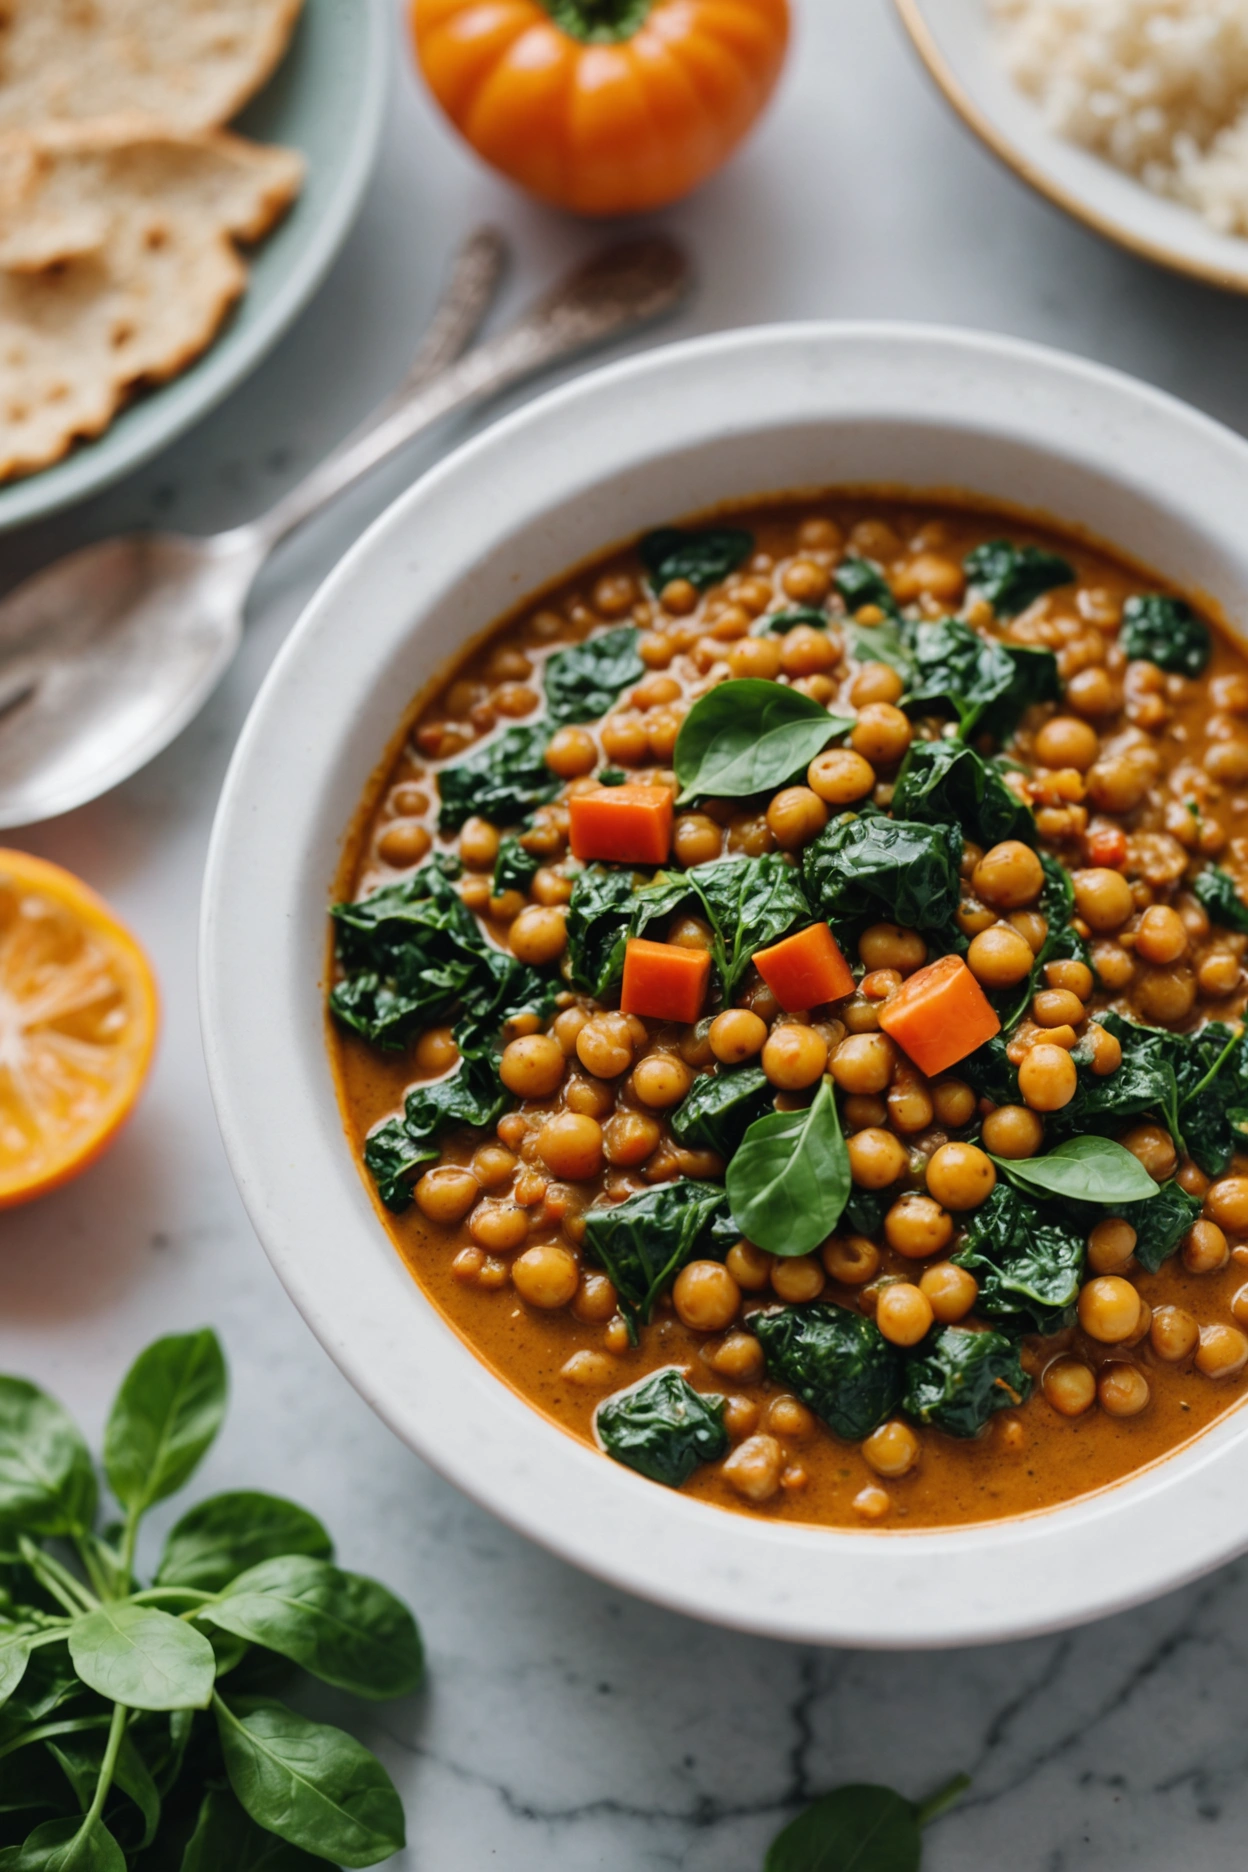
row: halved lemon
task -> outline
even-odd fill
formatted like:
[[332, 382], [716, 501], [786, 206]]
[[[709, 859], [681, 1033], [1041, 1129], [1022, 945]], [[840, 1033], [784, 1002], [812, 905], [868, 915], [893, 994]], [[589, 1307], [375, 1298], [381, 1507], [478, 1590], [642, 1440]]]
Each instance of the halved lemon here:
[[136, 940], [95, 893], [65, 869], [15, 850], [0, 848], [0, 1208], [21, 1204], [53, 1189], [85, 1170], [107, 1146], [132, 1109], [150, 1066], [158, 1021], [157, 989], [151, 967]]

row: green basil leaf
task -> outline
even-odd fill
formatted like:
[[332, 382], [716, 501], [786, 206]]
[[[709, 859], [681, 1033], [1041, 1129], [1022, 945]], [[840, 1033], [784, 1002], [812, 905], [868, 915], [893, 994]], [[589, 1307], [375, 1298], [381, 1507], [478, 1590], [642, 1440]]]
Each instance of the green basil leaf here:
[[902, 1392], [904, 1357], [901, 1350], [886, 1340], [873, 1320], [828, 1301], [764, 1309], [749, 1314], [746, 1323], [762, 1345], [769, 1378], [797, 1394], [836, 1434], [857, 1443], [872, 1433], [896, 1408]]
[[569, 724], [593, 722], [609, 711], [624, 688], [641, 680], [646, 670], [637, 650], [639, 631], [630, 624], [598, 634], [556, 653], [545, 662], [544, 683], [548, 714], [553, 724]]
[[1075, 581], [1075, 568], [1060, 555], [1034, 545], [1018, 546], [1005, 539], [996, 539], [979, 545], [966, 555], [963, 564], [971, 594], [987, 599], [999, 617], [1014, 617], [1045, 592]]
[[230, 1783], [240, 1803], [256, 1823], [295, 1845], [350, 1868], [370, 1866], [402, 1848], [406, 1838], [402, 1805], [384, 1766], [354, 1738], [338, 1729], [313, 1722], [268, 1698], [237, 1699], [228, 1704], [219, 1695], [215, 1700], [218, 1730]]
[[202, 1805], [195, 1831], [188, 1843], [179, 1872], [326, 1872], [326, 1861], [284, 1841], [271, 1832], [258, 1826], [247, 1814], [229, 1789], [211, 1790]]
[[202, 1608], [198, 1617], [244, 1640], [280, 1653], [328, 1683], [370, 1699], [388, 1699], [414, 1691], [423, 1676], [423, 1655], [418, 1630], [409, 1609], [380, 1583], [307, 1556], [289, 1555], [265, 1561], [233, 1580], [217, 1601]]
[[104, 1445], [105, 1468], [112, 1491], [126, 1509], [138, 1514], [184, 1485], [217, 1435], [226, 1408], [227, 1384], [224, 1358], [216, 1334], [209, 1328], [198, 1332], [160, 1338], [139, 1355], [124, 1379], [106, 1426]]
[[618, 1462], [663, 1485], [680, 1488], [701, 1463], [717, 1460], [727, 1452], [729, 1441], [723, 1422], [724, 1398], [718, 1394], [697, 1392], [677, 1368], [666, 1368], [603, 1400], [595, 1412], [593, 1428], [604, 1451]]
[[754, 536], [745, 529], [723, 526], [693, 530], [671, 527], [652, 530], [639, 541], [637, 550], [656, 594], [672, 580], [686, 580], [702, 591], [726, 578], [743, 563], [753, 550]]
[[1184, 600], [1157, 594], [1129, 597], [1124, 607], [1120, 642], [1129, 658], [1152, 661], [1168, 672], [1195, 678], [1203, 673], [1212, 652], [1212, 641], [1209, 629]]
[[0, 1852], [0, 1872], [127, 1872], [125, 1857], [113, 1836], [99, 1820], [86, 1829], [80, 1817], [47, 1821], [34, 1830], [22, 1845]]
[[830, 1076], [824, 1077], [809, 1109], [774, 1113], [756, 1120], [746, 1132], [741, 1147], [727, 1167], [726, 1188], [732, 1214], [744, 1237], [766, 1251], [784, 1257], [808, 1254], [832, 1233], [845, 1207], [851, 1185], [848, 1150], [844, 1142]]
[[19, 1524], [32, 1536], [54, 1537], [88, 1528], [94, 1518], [97, 1489], [90, 1454], [79, 1430], [59, 1403], [31, 1383], [14, 1377], [0, 1377], [0, 1520]]
[[773, 790], [803, 770], [833, 738], [851, 729], [852, 718], [830, 715], [824, 706], [794, 689], [752, 677], [723, 682], [697, 700], [682, 723], [675, 747], [674, 770], [681, 787], [680, 804], [698, 797], [738, 798]]
[[1158, 1196], [1158, 1185], [1132, 1153], [1116, 1142], [1097, 1136], [1083, 1136], [1070, 1139], [1045, 1156], [1014, 1160], [992, 1157], [998, 1169], [1015, 1183], [1044, 1194], [1105, 1205], [1149, 1200]]
[[73, 1623], [68, 1634], [70, 1656], [81, 1680], [100, 1695], [134, 1709], [159, 1710], [207, 1707], [212, 1695], [216, 1661], [207, 1637], [186, 1622], [154, 1608], [123, 1602], [105, 1604]]
[[918, 1872], [922, 1848], [918, 1809], [889, 1788], [866, 1784], [852, 1784], [839, 1788], [815, 1802], [783, 1830], [772, 1843], [765, 1861], [764, 1872]]
[[1248, 932], [1248, 907], [1233, 876], [1221, 866], [1209, 863], [1197, 876], [1192, 886], [1193, 892], [1212, 920], [1225, 928], [1241, 933]]
[[215, 1495], [194, 1507], [178, 1521], [168, 1536], [156, 1579], [158, 1585], [178, 1584], [209, 1592], [219, 1591], [237, 1575], [267, 1559], [300, 1554], [323, 1560], [333, 1559], [333, 1546], [329, 1535], [315, 1515], [291, 1501], [258, 1492], [238, 1491]]

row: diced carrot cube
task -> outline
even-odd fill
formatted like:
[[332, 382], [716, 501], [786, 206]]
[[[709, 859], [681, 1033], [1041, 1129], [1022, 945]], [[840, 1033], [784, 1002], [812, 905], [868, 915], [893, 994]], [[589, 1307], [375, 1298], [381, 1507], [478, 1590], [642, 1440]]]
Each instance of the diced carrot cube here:
[[879, 1010], [879, 1027], [896, 1041], [922, 1073], [929, 1077], [943, 1072], [967, 1056], [1000, 1031], [1000, 1021], [967, 964], [957, 955], [948, 955], [912, 974]]
[[853, 976], [828, 925], [824, 922], [815, 924], [755, 954], [753, 963], [786, 1012], [806, 1010], [847, 996], [854, 991]]
[[666, 861], [670, 851], [673, 817], [673, 795], [668, 787], [636, 784], [623, 784], [573, 796], [570, 802], [570, 842], [573, 856], [580, 860], [594, 859], [628, 864], [660, 864]]
[[693, 1023], [698, 1019], [705, 997], [712, 959], [706, 951], [637, 938], [627, 941], [621, 998], [621, 1012], [663, 1021]]

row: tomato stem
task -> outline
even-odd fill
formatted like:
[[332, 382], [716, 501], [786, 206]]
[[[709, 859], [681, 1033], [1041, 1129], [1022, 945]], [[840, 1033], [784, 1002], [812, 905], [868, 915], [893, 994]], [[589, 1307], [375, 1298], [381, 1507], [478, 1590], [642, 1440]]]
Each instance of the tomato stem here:
[[633, 37], [641, 28], [650, 12], [653, 0], [542, 0], [556, 27], [583, 43], [616, 43]]

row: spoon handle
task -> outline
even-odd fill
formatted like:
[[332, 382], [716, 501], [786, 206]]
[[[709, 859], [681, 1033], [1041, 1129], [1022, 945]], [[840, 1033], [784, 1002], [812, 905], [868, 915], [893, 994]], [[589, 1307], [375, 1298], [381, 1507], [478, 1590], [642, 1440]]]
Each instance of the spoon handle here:
[[475, 341], [494, 301], [509, 258], [502, 233], [487, 225], [475, 229], [456, 250], [448, 279], [405, 378], [349, 439], [354, 441], [370, 431], [382, 417], [390, 415], [411, 396], [452, 365]]
[[691, 286], [691, 268], [682, 250], [665, 237], [652, 237], [612, 246], [573, 272], [507, 330], [466, 353], [433, 379], [401, 394], [366, 433], [348, 440], [256, 521], [240, 531], [261, 555], [398, 449], [455, 410], [495, 394], [544, 367], [613, 338], [676, 307]]

